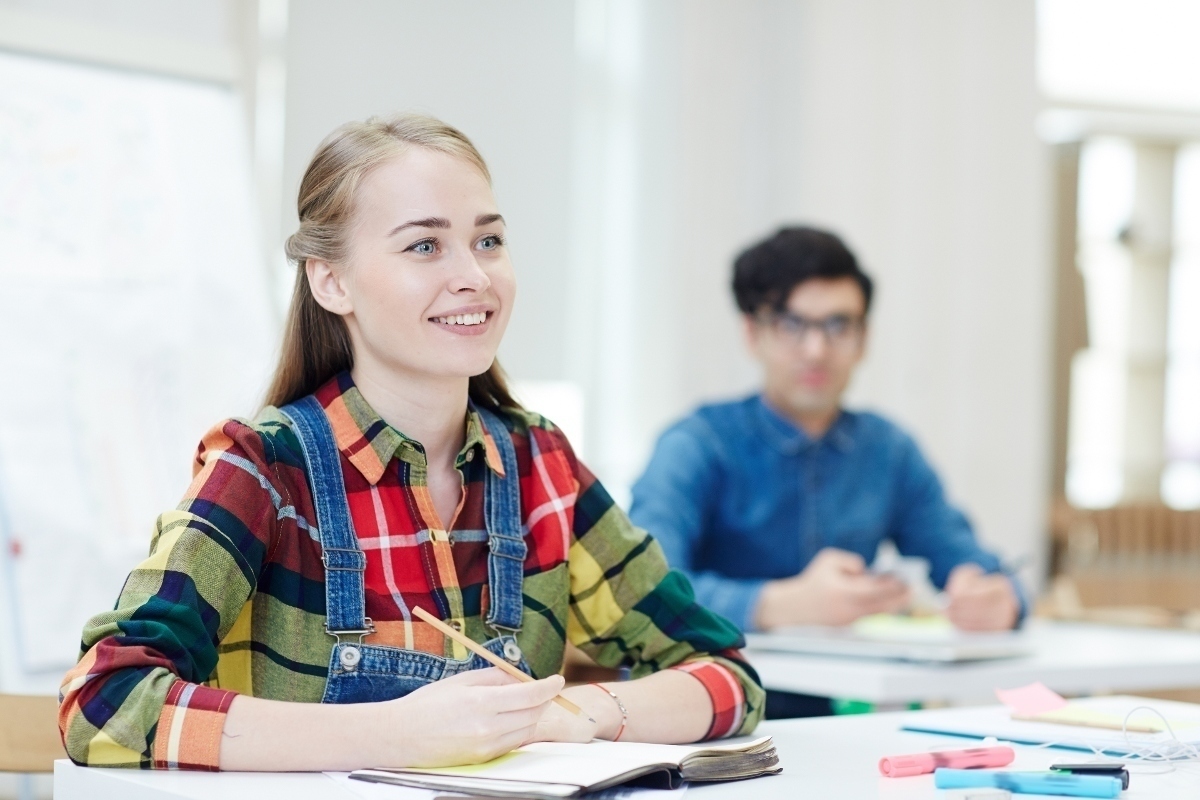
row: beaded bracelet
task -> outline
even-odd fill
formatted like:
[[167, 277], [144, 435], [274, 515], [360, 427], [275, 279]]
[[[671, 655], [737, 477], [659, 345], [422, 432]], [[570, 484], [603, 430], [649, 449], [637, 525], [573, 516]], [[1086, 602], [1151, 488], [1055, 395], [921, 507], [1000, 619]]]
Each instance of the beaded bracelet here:
[[611, 741], [615, 742], [618, 741], [625, 730], [628, 720], [628, 712], [619, 697], [612, 691], [598, 683], [592, 683], [588, 685], [595, 687], [609, 695], [615, 702], [622, 716], [621, 724], [616, 734]]

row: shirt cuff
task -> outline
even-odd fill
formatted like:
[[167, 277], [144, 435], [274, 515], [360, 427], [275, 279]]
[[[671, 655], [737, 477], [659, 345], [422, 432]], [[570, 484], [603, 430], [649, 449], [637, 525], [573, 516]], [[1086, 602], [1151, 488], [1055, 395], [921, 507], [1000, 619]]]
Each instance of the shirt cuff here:
[[741, 684], [733, 673], [721, 664], [709, 661], [694, 661], [678, 665], [671, 668], [689, 673], [699, 680], [709, 695], [713, 710], [712, 722], [708, 731], [703, 738], [707, 740], [722, 738], [739, 729], [744, 714], [745, 698]]
[[1012, 573], [1006, 570], [1002, 573], [1008, 578], [1019, 604], [1019, 611], [1017, 620], [1013, 629], [1018, 629], [1022, 627], [1028, 615], [1028, 600], [1023, 586], [1018, 578]]
[[233, 699], [239, 695], [235, 692], [208, 687], [180, 680], [171, 686], [157, 724], [153, 751], [155, 768], [218, 771], [221, 740], [225, 718]]

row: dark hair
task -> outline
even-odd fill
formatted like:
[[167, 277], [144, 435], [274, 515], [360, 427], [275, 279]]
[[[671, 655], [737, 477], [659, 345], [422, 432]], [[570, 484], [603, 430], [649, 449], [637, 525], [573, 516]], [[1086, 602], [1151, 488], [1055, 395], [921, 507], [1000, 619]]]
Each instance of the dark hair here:
[[864, 313], [870, 310], [873, 291], [873, 282], [860, 268], [856, 258], [839, 237], [829, 232], [807, 227], [782, 227], [775, 234], [743, 251], [734, 262], [732, 287], [738, 307], [745, 314], [755, 314], [765, 306], [777, 311], [785, 310], [788, 297], [796, 286], [810, 279], [852, 278], [858, 283], [864, 298]]

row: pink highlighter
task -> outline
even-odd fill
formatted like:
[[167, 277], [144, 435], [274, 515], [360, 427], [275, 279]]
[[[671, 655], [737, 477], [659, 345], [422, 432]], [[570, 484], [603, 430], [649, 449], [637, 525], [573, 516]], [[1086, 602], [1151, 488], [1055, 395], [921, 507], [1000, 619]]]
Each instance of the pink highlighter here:
[[1015, 758], [1014, 749], [1007, 747], [999, 746], [948, 751], [932, 752], [885, 757], [880, 760], [879, 767], [881, 774], [887, 777], [904, 777], [932, 773], [939, 767], [962, 769], [1003, 767], [1013, 762]]

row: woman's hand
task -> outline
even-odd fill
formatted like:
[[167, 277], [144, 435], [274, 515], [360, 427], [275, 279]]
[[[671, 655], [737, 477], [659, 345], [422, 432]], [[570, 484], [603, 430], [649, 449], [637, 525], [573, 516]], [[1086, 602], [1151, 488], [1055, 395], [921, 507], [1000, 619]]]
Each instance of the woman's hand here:
[[495, 758], [536, 738], [538, 724], [565, 683], [560, 675], [528, 683], [519, 682], [495, 668], [471, 671], [425, 686], [400, 699], [374, 703], [332, 704], [275, 701], [239, 695], [232, 702], [224, 723], [219, 754], [221, 770], [250, 771], [342, 771], [378, 767], [428, 767], [479, 763]]
[[[425, 686], [400, 699], [379, 704], [383, 717], [378, 733], [390, 745], [377, 766], [429, 767], [480, 763], [497, 757], [538, 738], [539, 721], [551, 710], [563, 710], [552, 706], [551, 699], [563, 689], [563, 677], [556, 675], [529, 683], [521, 683], [495, 668], [469, 671]], [[399, 734], [387, 736], [387, 730]]]
[[539, 721], [535, 733], [534, 741], [587, 743], [601, 735], [600, 731], [602, 715], [587, 701], [596, 699], [585, 695], [598, 691], [586, 686], [575, 686], [562, 694], [582, 708], [582, 713], [577, 715], [570, 712], [556, 704], [551, 703]]

